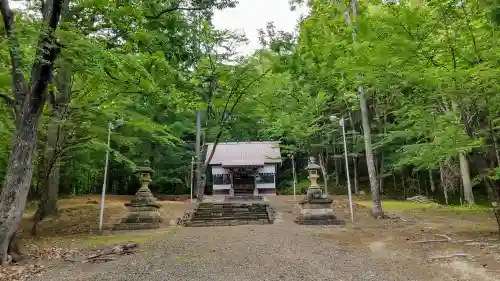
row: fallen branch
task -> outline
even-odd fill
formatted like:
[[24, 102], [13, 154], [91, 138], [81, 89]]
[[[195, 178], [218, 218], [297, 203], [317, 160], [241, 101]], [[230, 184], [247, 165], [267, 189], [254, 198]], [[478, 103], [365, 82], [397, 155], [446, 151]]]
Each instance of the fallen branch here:
[[95, 263], [102, 262], [106, 262], [110, 261], [115, 260], [115, 258], [109, 257], [98, 257], [100, 258], [95, 258], [91, 260], [87, 261], [90, 262]]
[[446, 242], [450, 242], [452, 241], [450, 237], [442, 234], [435, 234], [435, 236], [443, 237], [446, 239], [442, 239], [424, 240], [412, 241], [412, 243], [435, 243]]
[[432, 259], [446, 259], [456, 257], [467, 257], [468, 255], [464, 253], [457, 253], [455, 254], [443, 256], [436, 256], [429, 258]]
[[435, 240], [424, 240], [412, 241], [409, 243], [451, 243], [455, 244], [466, 243], [477, 242], [474, 240], [458, 240], [452, 241], [454, 240], [441, 239], [437, 239]]
[[87, 257], [81, 260], [71, 259], [64, 259], [64, 261], [76, 263], [80, 263], [78, 262], [84, 263], [91, 262], [89, 263], [104, 262], [105, 262], [113, 260], [116, 258], [110, 257], [110, 255], [122, 255], [133, 254], [135, 249], [138, 247], [138, 243], [127, 243], [129, 244], [125, 244], [117, 245], [115, 246], [110, 249], [104, 251]]
[[435, 234], [435, 236], [443, 237], [447, 239], [449, 241], [453, 240], [448, 236], [443, 234]]
[[133, 253], [133, 250], [138, 247], [138, 243], [130, 243], [128, 244], [124, 244], [115, 246], [108, 250], [98, 254], [87, 257], [86, 261], [87, 260], [89, 260], [96, 259], [103, 256], [112, 255], [114, 254], [119, 255], [129, 254]]

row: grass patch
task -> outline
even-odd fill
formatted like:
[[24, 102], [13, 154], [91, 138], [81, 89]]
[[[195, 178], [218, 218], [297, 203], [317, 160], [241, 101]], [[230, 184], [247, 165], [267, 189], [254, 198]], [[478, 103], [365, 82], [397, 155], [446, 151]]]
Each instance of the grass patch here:
[[[419, 203], [408, 201], [385, 200], [387, 201], [382, 201], [382, 206], [384, 210], [393, 211], [425, 211], [431, 209], [434, 211], [443, 212], [464, 213], [487, 212], [491, 211], [490, 207], [482, 205], [466, 206], [451, 205], [447, 206], [436, 203]], [[361, 200], [356, 203], [362, 206], [368, 207], [372, 206], [372, 202], [367, 200]]]
[[[57, 217], [52, 217], [44, 219], [38, 226], [38, 238], [45, 237], [53, 238], [57, 237], [66, 238], [76, 235], [88, 236], [92, 236], [97, 230], [99, 223], [100, 204], [94, 204], [100, 200], [100, 196], [87, 196], [75, 197], [67, 199], [60, 199], [58, 202], [59, 213]], [[134, 198], [132, 196], [123, 196], [111, 195], [106, 197], [104, 215], [104, 230], [111, 230], [114, 225], [118, 223], [126, 215], [127, 211], [124, 204]], [[178, 201], [173, 202], [165, 201], [159, 201], [161, 207], [159, 211], [164, 221], [160, 227], [168, 227], [171, 220], [175, 220], [180, 217], [192, 207], [190, 203]], [[25, 212], [21, 223], [20, 230], [25, 236], [29, 237], [31, 228], [33, 224], [33, 214], [35, 213], [37, 202], [29, 204]]]
[[99, 248], [103, 246], [109, 245], [120, 244], [131, 242], [139, 243], [140, 244], [146, 242], [163, 237], [166, 235], [171, 233], [177, 229], [179, 229], [178, 226], [170, 229], [161, 231], [152, 231], [137, 233], [126, 233], [114, 234], [99, 236], [89, 236], [82, 239], [81, 244], [84, 246], [91, 248]]
[[64, 237], [45, 237], [37, 238], [31, 237], [23, 239], [26, 245], [35, 244], [39, 247], [43, 248], [50, 247], [73, 248], [86, 248], [95, 249], [113, 245], [133, 242], [134, 243], [142, 244], [149, 241], [162, 238], [182, 228], [180, 227], [172, 227], [167, 229], [162, 229], [142, 230], [134, 232], [121, 232], [106, 234], [101, 236], [94, 234], [87, 234], [71, 235]]
[[[385, 209], [395, 211], [401, 211], [418, 209], [429, 208], [438, 208], [439, 204], [435, 203], [418, 203], [407, 201], [402, 201], [389, 200], [385, 201], [382, 201], [382, 207]], [[361, 206], [370, 207], [372, 206], [372, 201], [364, 200], [360, 201], [355, 202]]]

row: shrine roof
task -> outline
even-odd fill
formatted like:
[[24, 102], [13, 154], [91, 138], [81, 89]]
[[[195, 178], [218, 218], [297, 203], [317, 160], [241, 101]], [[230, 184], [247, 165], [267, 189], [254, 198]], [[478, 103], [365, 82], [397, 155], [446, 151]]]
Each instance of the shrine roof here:
[[[281, 156], [279, 142], [273, 142], [269, 141], [265, 142], [256, 142], [228, 142], [218, 143], [216, 147], [215, 152], [209, 164], [210, 165], [237, 166], [261, 166], [267, 163], [281, 163]], [[207, 146], [206, 162], [213, 149], [214, 144], [210, 142]]]

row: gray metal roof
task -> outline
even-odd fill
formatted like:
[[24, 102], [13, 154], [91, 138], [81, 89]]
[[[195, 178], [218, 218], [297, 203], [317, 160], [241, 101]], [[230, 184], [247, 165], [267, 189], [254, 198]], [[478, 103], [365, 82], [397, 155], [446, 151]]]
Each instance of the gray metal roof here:
[[[272, 142], [230, 142], [218, 143], [216, 147], [215, 152], [209, 164], [210, 165], [237, 166], [262, 166], [266, 163], [281, 163], [281, 157], [279, 145], [279, 142]], [[207, 147], [206, 162], [213, 148], [213, 143], [208, 143]]]

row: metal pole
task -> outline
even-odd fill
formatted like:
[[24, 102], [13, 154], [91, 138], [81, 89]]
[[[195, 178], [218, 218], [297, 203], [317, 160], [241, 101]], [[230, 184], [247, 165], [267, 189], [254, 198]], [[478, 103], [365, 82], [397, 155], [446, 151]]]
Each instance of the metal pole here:
[[341, 118], [340, 123], [339, 121], [341, 128], [342, 126], [343, 141], [344, 147], [345, 161], [347, 177], [348, 190], [349, 210], [350, 208], [351, 221], [354, 228], [354, 216], [353, 209], [352, 196], [350, 179], [349, 168], [348, 156], [346, 139], [345, 126], [344, 118]]
[[191, 169], [190, 186], [190, 195], [191, 193], [190, 197], [192, 203], [193, 197], [193, 187], [194, 171], [194, 164], [195, 160], [194, 159], [194, 155], [192, 158], [191, 165]]
[[104, 211], [104, 205], [106, 190], [107, 179], [108, 167], [109, 158], [110, 144], [110, 138], [111, 134], [112, 124], [113, 123], [109, 122], [108, 127], [107, 152], [106, 150], [105, 165], [104, 178], [102, 188], [102, 192], [100, 208], [99, 230], [99, 234], [102, 234], [103, 219]]
[[292, 163], [293, 180], [293, 189], [294, 201], [296, 201], [296, 179], [295, 162], [293, 153], [291, 157]]
[[196, 179], [195, 184], [197, 188], [196, 187], [197, 200], [201, 202], [201, 197], [202, 195], [200, 190], [201, 186], [201, 114], [201, 110], [197, 110], [196, 113], [196, 142], [195, 146], [196, 160]]

